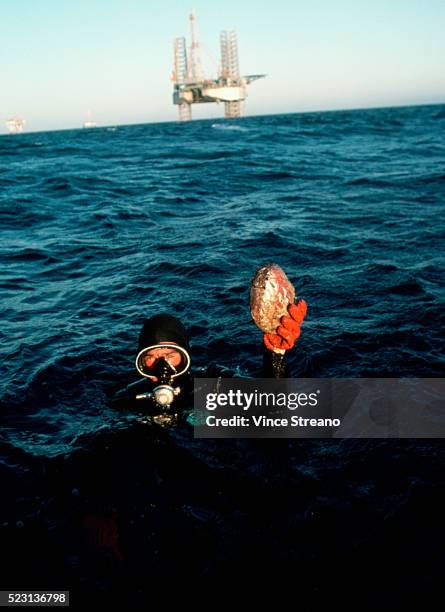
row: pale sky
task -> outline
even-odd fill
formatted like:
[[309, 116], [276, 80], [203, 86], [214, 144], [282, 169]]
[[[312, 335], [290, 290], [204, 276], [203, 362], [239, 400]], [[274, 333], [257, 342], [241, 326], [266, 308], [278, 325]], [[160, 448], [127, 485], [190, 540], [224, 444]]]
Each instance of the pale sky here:
[[[172, 41], [175, 36], [188, 35], [188, 12], [195, 8], [203, 53], [203, 62], [209, 76], [215, 76], [219, 59], [219, 32], [224, 29], [236, 29], [238, 36], [240, 67], [243, 74], [267, 73], [267, 77], [249, 86], [245, 111], [248, 115], [445, 102], [445, 0], [267, 0], [225, 0], [219, 3], [197, 0], [193, 3], [174, 0], [2, 0], [0, 30], [0, 133], [6, 132], [4, 121], [14, 115], [27, 119], [27, 131], [81, 127], [89, 108], [98, 125], [108, 125], [177, 120], [177, 110], [171, 102]], [[223, 117], [223, 105], [207, 104], [193, 107], [194, 118]]]

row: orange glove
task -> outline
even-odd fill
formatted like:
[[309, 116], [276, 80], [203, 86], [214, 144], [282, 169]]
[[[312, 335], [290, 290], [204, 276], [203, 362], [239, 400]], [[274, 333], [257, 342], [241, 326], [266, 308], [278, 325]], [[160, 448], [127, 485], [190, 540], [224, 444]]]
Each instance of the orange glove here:
[[276, 349], [283, 351], [291, 349], [300, 335], [300, 327], [305, 317], [307, 310], [307, 303], [303, 300], [299, 300], [297, 304], [290, 304], [288, 307], [289, 316], [285, 315], [280, 318], [281, 325], [277, 328], [276, 333], [268, 333], [264, 334], [264, 343], [268, 350], [275, 351]]

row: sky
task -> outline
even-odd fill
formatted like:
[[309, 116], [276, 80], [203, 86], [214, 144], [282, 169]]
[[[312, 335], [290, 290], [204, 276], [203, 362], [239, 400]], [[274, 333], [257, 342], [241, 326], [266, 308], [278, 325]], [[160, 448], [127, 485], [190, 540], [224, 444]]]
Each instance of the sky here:
[[[441, 0], [226, 0], [219, 2], [170, 0], [0, 0], [0, 132], [6, 132], [4, 121], [13, 116], [25, 117], [28, 131], [82, 127], [89, 109], [99, 126], [177, 120], [177, 109], [172, 103], [173, 37], [189, 34], [188, 13], [195, 8], [204, 66], [207, 76], [216, 76], [219, 57], [219, 32], [224, 29], [237, 30], [241, 72], [245, 74], [266, 73], [267, 77], [250, 85], [245, 110], [246, 115], [437, 103], [445, 103], [445, 1]], [[206, 104], [192, 107], [194, 118], [223, 117], [223, 105]]]

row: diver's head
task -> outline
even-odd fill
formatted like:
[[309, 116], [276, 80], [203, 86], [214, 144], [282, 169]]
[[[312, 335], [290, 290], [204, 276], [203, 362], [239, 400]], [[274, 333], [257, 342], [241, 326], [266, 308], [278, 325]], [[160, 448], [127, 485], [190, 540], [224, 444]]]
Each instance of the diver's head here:
[[146, 320], [140, 332], [138, 344], [138, 352], [136, 360], [136, 368], [141, 375], [161, 384], [170, 384], [176, 378], [186, 373], [190, 367], [189, 342], [187, 331], [177, 318], [167, 314], [159, 314]]

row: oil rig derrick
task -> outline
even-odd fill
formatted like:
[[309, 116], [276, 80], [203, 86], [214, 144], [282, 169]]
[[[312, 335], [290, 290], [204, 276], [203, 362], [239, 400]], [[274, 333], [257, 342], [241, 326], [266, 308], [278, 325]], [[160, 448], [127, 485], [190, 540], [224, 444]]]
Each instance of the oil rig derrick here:
[[243, 76], [240, 75], [236, 32], [232, 30], [222, 31], [220, 37], [221, 64], [218, 77], [214, 79], [205, 79], [201, 62], [200, 45], [197, 35], [195, 15], [193, 11], [189, 14], [191, 43], [188, 50], [185, 37], [178, 37], [174, 39], [174, 66], [172, 78], [174, 87], [173, 98], [173, 103], [178, 106], [179, 121], [188, 121], [192, 119], [192, 104], [220, 102], [224, 102], [225, 118], [233, 118], [242, 116], [242, 103], [247, 97], [247, 85], [256, 80], [265, 76], [264, 74]]

